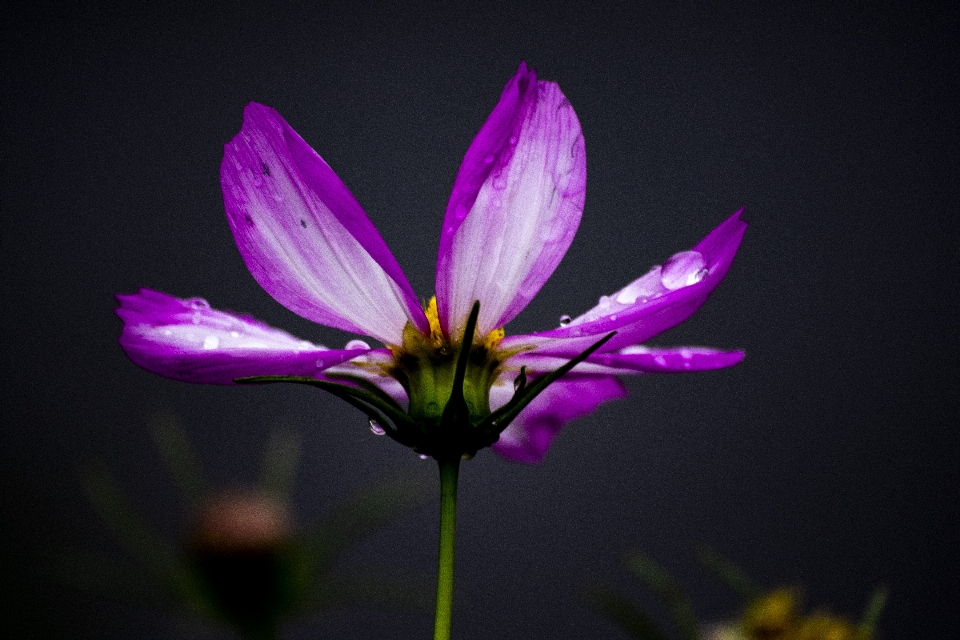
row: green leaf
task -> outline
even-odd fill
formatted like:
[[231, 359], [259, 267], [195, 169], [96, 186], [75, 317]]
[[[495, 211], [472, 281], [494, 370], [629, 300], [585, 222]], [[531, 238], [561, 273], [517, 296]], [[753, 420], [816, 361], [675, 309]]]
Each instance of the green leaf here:
[[377, 485], [363, 490], [347, 502], [339, 506], [325, 519], [303, 536], [312, 570], [316, 574], [322, 574], [345, 549], [389, 523], [405, 511], [424, 502], [427, 496], [427, 486], [421, 481], [408, 478], [398, 478], [389, 482]]
[[589, 606], [615, 623], [630, 635], [640, 640], [669, 640], [667, 635], [661, 630], [651, 617], [641, 610], [630, 600], [620, 593], [606, 587], [595, 586], [586, 593], [586, 601]]
[[745, 604], [755, 601], [763, 595], [762, 589], [744, 572], [738, 566], [709, 547], [704, 545], [698, 548], [697, 555], [700, 562], [735, 591], [744, 600]]
[[650, 558], [638, 550], [627, 553], [626, 561], [627, 565], [634, 574], [648, 585], [666, 605], [670, 611], [681, 637], [685, 640], [699, 640], [700, 636], [699, 625], [690, 603], [675, 580]]
[[862, 616], [857, 628], [857, 636], [858, 640], [865, 640], [873, 637], [875, 633], [878, 620], [883, 609], [887, 601], [889, 594], [887, 587], [880, 585], [874, 592]]
[[206, 486], [203, 477], [201, 463], [195, 454], [187, 436], [176, 415], [171, 412], [163, 411], [152, 416], [149, 422], [150, 433], [185, 502], [190, 506], [194, 506], [201, 500]]
[[272, 431], [266, 447], [261, 473], [260, 486], [263, 490], [271, 493], [283, 502], [287, 501], [291, 493], [295, 478], [301, 450], [301, 439], [298, 433], [280, 429]]
[[104, 464], [94, 464], [82, 474], [82, 484], [94, 507], [103, 519], [111, 528], [121, 543], [157, 577], [167, 583], [178, 587], [182, 579], [182, 566], [176, 553], [130, 506], [119, 485]]

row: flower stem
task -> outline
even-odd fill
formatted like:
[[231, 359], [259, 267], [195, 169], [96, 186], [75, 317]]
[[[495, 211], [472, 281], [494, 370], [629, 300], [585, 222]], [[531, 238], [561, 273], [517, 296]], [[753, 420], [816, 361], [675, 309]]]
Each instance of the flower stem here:
[[450, 460], [438, 460], [440, 475], [440, 485], [441, 493], [439, 549], [436, 610], [435, 621], [434, 640], [449, 640], [450, 636], [452, 614], [456, 506], [458, 474], [460, 458]]

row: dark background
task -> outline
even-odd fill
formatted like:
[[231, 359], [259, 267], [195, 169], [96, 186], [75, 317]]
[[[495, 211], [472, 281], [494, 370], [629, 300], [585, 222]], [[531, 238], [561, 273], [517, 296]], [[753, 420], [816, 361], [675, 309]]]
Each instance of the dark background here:
[[[588, 196], [580, 230], [563, 264], [508, 333], [550, 328], [695, 242], [741, 206], [751, 227], [727, 279], [695, 317], [652, 343], [744, 348], [748, 358], [732, 371], [628, 379], [630, 396], [568, 426], [539, 467], [511, 464], [486, 451], [462, 468], [454, 635], [459, 639], [627, 637], [581, 603], [583, 588], [595, 580], [619, 585], [661, 616], [653, 598], [623, 569], [618, 556], [630, 546], [644, 549], [687, 585], [704, 621], [733, 615], [736, 599], [697, 565], [692, 548], [706, 541], [767, 585], [803, 584], [809, 602], [855, 617], [876, 585], [889, 584], [892, 596], [881, 622], [887, 638], [946, 638], [960, 628], [958, 411], [960, 254], [955, 219], [960, 201], [958, 10], [875, 4], [855, 8], [791, 2], [768, 5], [670, 3], [416, 3], [416, 8], [251, 2], [209, 9], [158, 2], [123, 11], [101, 2], [13, 11], [5, 17], [2, 38], [2, 150], [3, 426], [1, 451], [4, 600], [35, 637], [168, 638], [182, 632], [174, 618], [89, 599], [45, 584], [36, 570], [53, 549], [101, 548], [122, 553], [79, 489], [77, 468], [96, 458], [110, 466], [143, 512], [173, 541], [182, 534], [181, 505], [145, 426], [158, 410], [178, 414], [217, 482], [251, 482], [270, 430], [281, 424], [302, 434], [306, 451], [294, 496], [299, 523], [312, 522], [357, 488], [405, 471], [432, 481], [436, 468], [388, 439], [372, 437], [362, 417], [333, 398], [301, 387], [227, 388], [186, 385], [158, 378], [133, 366], [118, 348], [113, 295], [146, 286], [251, 314], [307, 339], [339, 347], [350, 337], [296, 317], [270, 298], [247, 273], [225, 222], [217, 172], [224, 144], [239, 130], [243, 105], [253, 100], [274, 106], [333, 167], [367, 210], [421, 296], [432, 294], [438, 232], [450, 187], [463, 154], [521, 59], [561, 87], [579, 115], [587, 145]], [[432, 614], [356, 606], [298, 626], [289, 637], [366, 638], [430, 637]], [[432, 500], [371, 539], [352, 558], [433, 573], [437, 518]]]

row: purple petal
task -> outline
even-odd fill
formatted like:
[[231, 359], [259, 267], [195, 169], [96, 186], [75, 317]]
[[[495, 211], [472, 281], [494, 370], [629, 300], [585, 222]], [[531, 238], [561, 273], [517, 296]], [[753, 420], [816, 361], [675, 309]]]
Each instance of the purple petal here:
[[729, 270], [747, 226], [739, 217], [742, 209], [726, 220], [691, 250], [674, 255], [661, 267], [656, 265], [646, 274], [612, 295], [602, 297], [598, 305], [561, 328], [545, 332], [504, 338], [502, 348], [533, 347], [538, 351], [558, 355], [574, 355], [584, 350], [605, 333], [617, 331], [617, 335], [603, 346], [603, 351], [613, 351], [643, 342], [689, 318], [705, 301]]
[[[499, 454], [510, 459], [523, 462], [534, 463], [541, 461], [554, 437], [565, 424], [573, 419], [591, 412], [604, 402], [626, 396], [628, 392], [617, 378], [609, 376], [594, 376], [558, 380], [552, 384], [522, 411], [501, 435], [499, 440], [491, 447]], [[495, 410], [507, 402], [513, 394], [512, 384], [498, 384], [491, 391], [491, 408]]]
[[[586, 375], [618, 375], [636, 373], [675, 373], [713, 370], [732, 366], [742, 361], [745, 354], [741, 351], [725, 351], [704, 347], [685, 347], [651, 348], [643, 346], [627, 347], [619, 352], [594, 354], [573, 369], [567, 376]], [[529, 372], [546, 372], [554, 370], [565, 364], [570, 358], [560, 355], [552, 355], [538, 351], [518, 355], [509, 360], [511, 367], [526, 366]]]
[[221, 169], [221, 180], [228, 221], [246, 265], [258, 283], [279, 302], [301, 316], [326, 325], [372, 336], [388, 344], [401, 344], [403, 328], [408, 320], [425, 332], [429, 326], [414, 293], [392, 254], [358, 203], [330, 167], [296, 133], [275, 110], [252, 102], [245, 109], [242, 131], [226, 146]]
[[212, 309], [206, 301], [198, 298], [184, 300], [154, 290], [142, 289], [136, 294], [116, 296], [121, 306], [115, 311], [125, 324], [118, 343], [134, 363], [147, 370], [168, 378], [195, 383], [232, 384], [235, 378], [265, 375], [286, 375], [315, 376], [323, 370], [364, 354], [364, 349], [331, 350], [300, 339], [248, 317], [236, 315]]
[[459, 171], [445, 215], [438, 256], [436, 286], [440, 320], [445, 332], [457, 338], [475, 300], [481, 301], [478, 331], [482, 334], [505, 324], [524, 308], [544, 284], [566, 252], [579, 225], [585, 194], [586, 170], [584, 143], [577, 117], [556, 83], [538, 82], [535, 74], [523, 64], [507, 85], [497, 105], [468, 150]]

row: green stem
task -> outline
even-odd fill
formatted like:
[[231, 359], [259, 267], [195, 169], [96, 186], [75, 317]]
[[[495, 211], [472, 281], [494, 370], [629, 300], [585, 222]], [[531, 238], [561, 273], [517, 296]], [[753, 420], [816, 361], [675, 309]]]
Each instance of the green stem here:
[[456, 501], [458, 474], [460, 459], [439, 460], [440, 482], [441, 495], [439, 549], [436, 610], [434, 640], [449, 640], [451, 627], [453, 596], [454, 549], [455, 537]]

